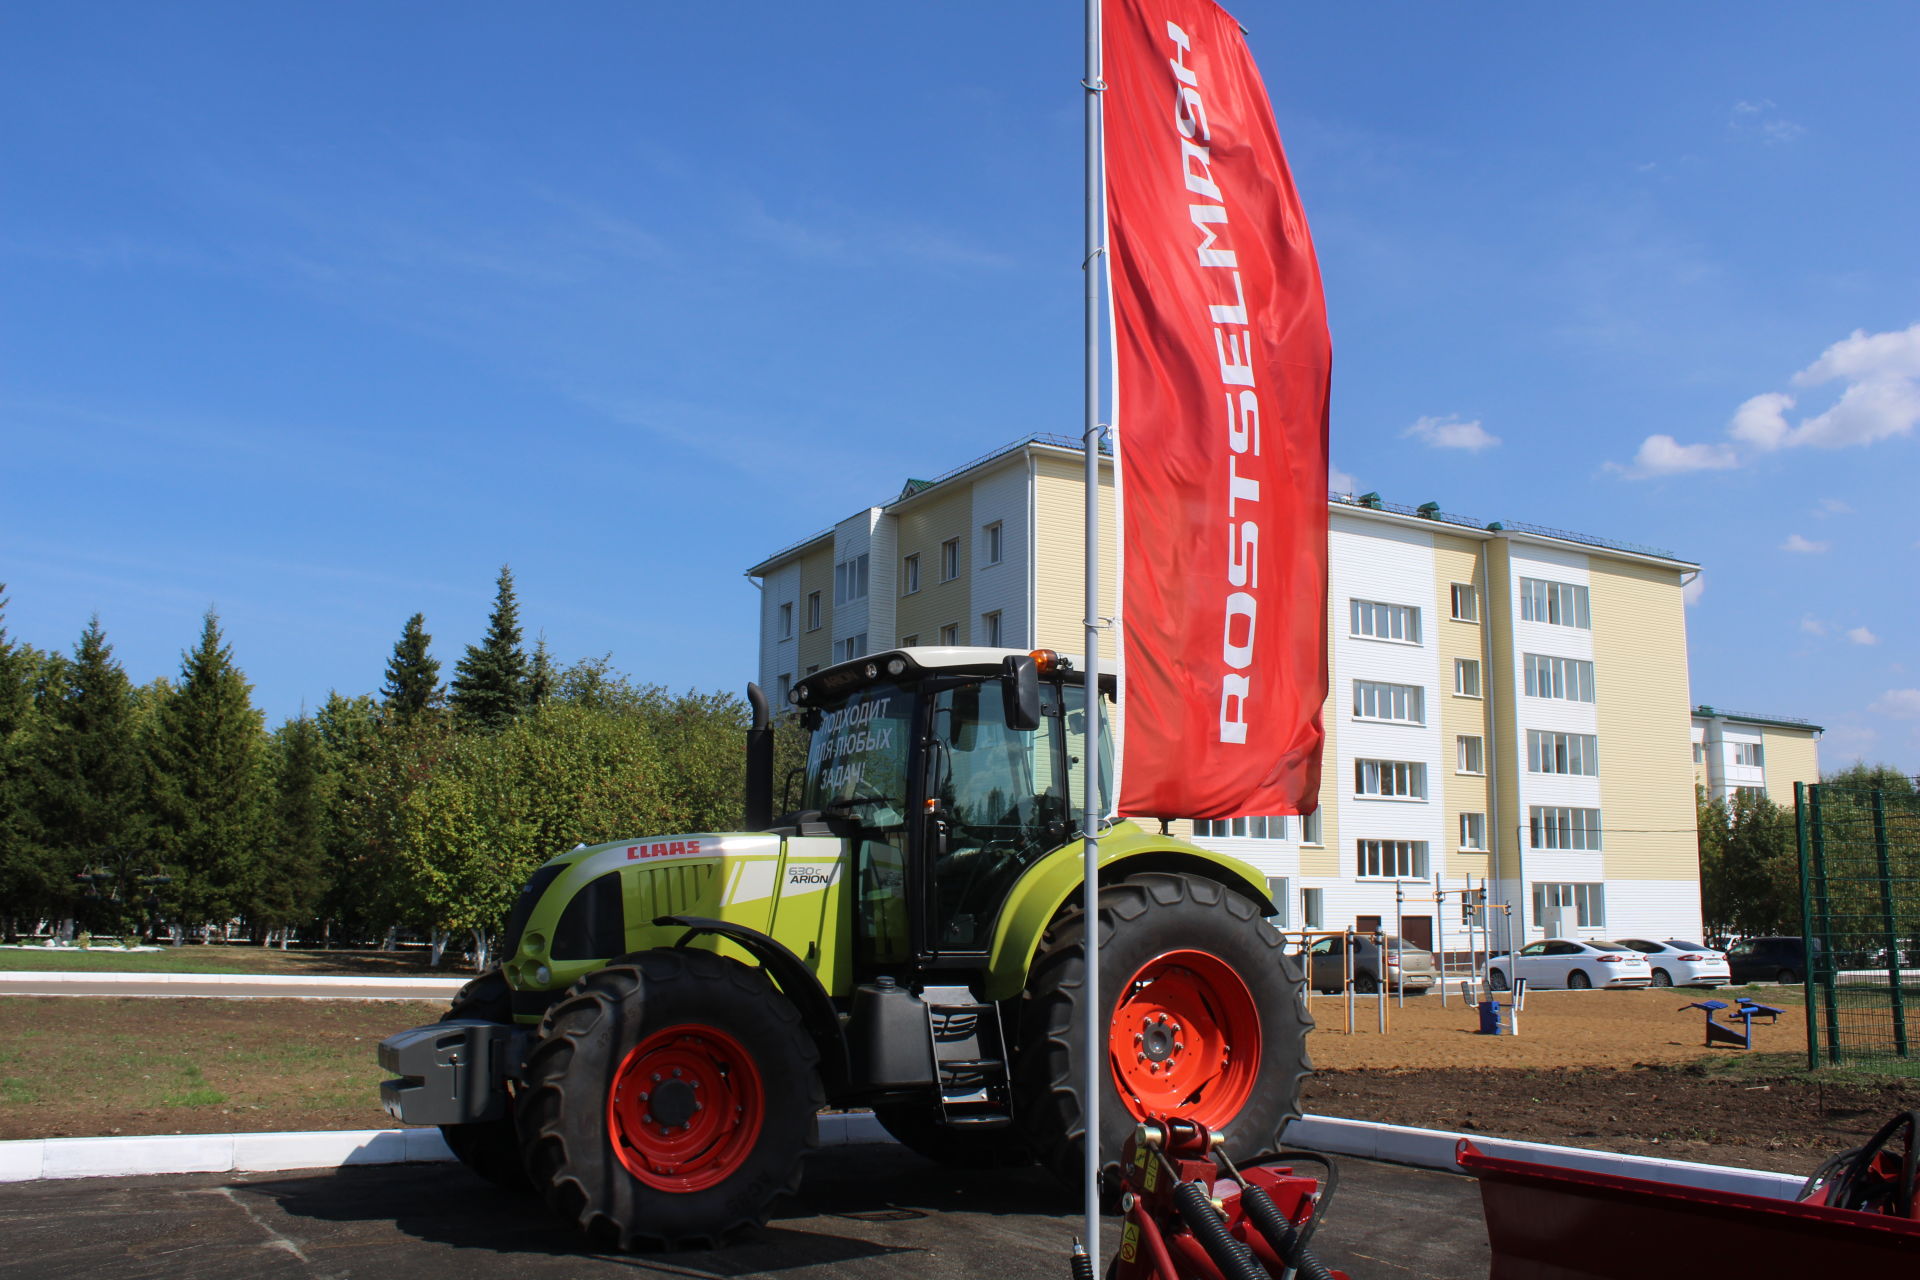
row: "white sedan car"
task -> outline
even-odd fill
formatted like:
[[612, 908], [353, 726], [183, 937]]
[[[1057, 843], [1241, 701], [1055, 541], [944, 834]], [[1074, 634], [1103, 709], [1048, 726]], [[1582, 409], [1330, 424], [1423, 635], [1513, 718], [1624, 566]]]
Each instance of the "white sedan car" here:
[[1652, 972], [1646, 956], [1630, 948], [1612, 942], [1565, 939], [1548, 939], [1525, 946], [1519, 953], [1492, 957], [1487, 966], [1487, 983], [1495, 991], [1510, 989], [1515, 978], [1524, 979], [1530, 989], [1561, 988], [1570, 989], [1644, 987], [1653, 984]]
[[1651, 985], [1658, 987], [1678, 985], [1715, 987], [1731, 982], [1729, 963], [1725, 954], [1693, 941], [1671, 939], [1661, 942], [1637, 938], [1618, 939], [1619, 945], [1630, 948], [1645, 955], [1651, 968]]

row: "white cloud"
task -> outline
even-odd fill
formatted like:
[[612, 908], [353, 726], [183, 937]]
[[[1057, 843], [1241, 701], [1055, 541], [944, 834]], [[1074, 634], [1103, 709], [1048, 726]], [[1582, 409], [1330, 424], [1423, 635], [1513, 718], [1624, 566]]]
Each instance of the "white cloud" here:
[[[1861, 329], [1831, 346], [1791, 380], [1798, 387], [1815, 387], [1838, 381], [1844, 384], [1835, 402], [1825, 410], [1792, 424], [1786, 414], [1798, 401], [1785, 392], [1768, 392], [1748, 398], [1737, 408], [1727, 426], [1728, 443], [1681, 444], [1671, 435], [1651, 435], [1643, 441], [1633, 466], [1608, 463], [1606, 469], [1634, 478], [1740, 467], [1755, 454], [1797, 447], [1839, 448], [1870, 444], [1911, 433], [1920, 422], [1920, 322], [1905, 329], [1871, 334]], [[1829, 499], [1822, 507], [1834, 515], [1852, 510], [1844, 504]]]
[[1737, 409], [1728, 430], [1728, 436], [1763, 450], [1775, 450], [1785, 441], [1791, 430], [1784, 416], [1784, 410], [1794, 406], [1794, 398], [1783, 393], [1766, 393], [1749, 399]]
[[1680, 445], [1673, 436], [1661, 434], [1648, 437], [1641, 446], [1632, 465], [1628, 467], [1609, 464], [1610, 468], [1635, 477], [1643, 477], [1676, 474], [1701, 470], [1731, 469], [1739, 465], [1738, 455], [1732, 446], [1721, 444]]
[[1827, 636], [1831, 629], [1827, 623], [1810, 615], [1802, 615], [1799, 625], [1801, 631], [1815, 636]]
[[1433, 448], [1462, 449], [1474, 452], [1500, 444], [1500, 439], [1486, 431], [1479, 420], [1461, 421], [1454, 414], [1443, 418], [1423, 416], [1401, 433], [1403, 438], [1417, 438]]
[[1353, 494], [1358, 487], [1355, 477], [1336, 468], [1330, 467], [1328, 481], [1330, 491], [1345, 494]]
[[1846, 631], [1846, 636], [1852, 643], [1865, 646], [1877, 645], [1880, 641], [1878, 636], [1865, 626], [1859, 626]]
[[1843, 500], [1831, 498], [1822, 499], [1814, 514], [1819, 517], [1824, 518], [1828, 516], [1854, 514], [1855, 510], [1850, 504]]
[[1825, 552], [1830, 549], [1830, 544], [1807, 539], [1796, 533], [1790, 535], [1781, 545], [1780, 549], [1785, 551], [1806, 554], [1816, 554]]
[[1728, 128], [1736, 133], [1755, 132], [1770, 146], [1793, 142], [1807, 133], [1806, 127], [1779, 116], [1774, 102], [1770, 99], [1736, 101], [1731, 110]]
[[1886, 692], [1870, 706], [1869, 711], [1896, 718], [1920, 718], [1920, 689], [1895, 689]]
[[1682, 585], [1683, 605], [1690, 606], [1697, 604], [1704, 594], [1706, 583], [1704, 572], [1698, 572]]

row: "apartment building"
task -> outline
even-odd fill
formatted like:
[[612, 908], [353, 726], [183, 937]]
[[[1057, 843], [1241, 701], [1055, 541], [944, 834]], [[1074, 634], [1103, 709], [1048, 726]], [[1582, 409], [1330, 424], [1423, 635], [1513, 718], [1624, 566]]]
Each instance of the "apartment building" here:
[[[1509, 910], [1484, 914], [1500, 944], [1549, 936], [1687, 936], [1700, 928], [1693, 772], [1686, 769], [1691, 718], [1681, 584], [1698, 567], [1662, 551], [1510, 522], [1489, 524], [1367, 495], [1330, 497], [1328, 640], [1331, 672], [1320, 810], [1316, 814], [1188, 823], [1171, 814], [1172, 830], [1242, 857], [1265, 873], [1283, 928], [1398, 927], [1412, 943], [1459, 945], [1469, 883]], [[799, 675], [861, 653], [910, 644], [980, 644], [1082, 650], [1083, 454], [1077, 441], [1031, 436], [930, 481], [910, 480], [896, 497], [775, 553], [747, 571], [761, 588], [761, 685], [784, 696]], [[1109, 601], [1117, 562], [1111, 536], [1102, 549]], [[1105, 528], [1114, 529], [1110, 463], [1102, 494]]]
[[1744, 714], [1702, 705], [1695, 708], [1692, 717], [1692, 755], [1696, 785], [1704, 787], [1708, 798], [1730, 803], [1738, 794], [1764, 795], [1780, 806], [1793, 806], [1796, 782], [1813, 783], [1819, 781], [1818, 744], [1823, 728], [1801, 719]]

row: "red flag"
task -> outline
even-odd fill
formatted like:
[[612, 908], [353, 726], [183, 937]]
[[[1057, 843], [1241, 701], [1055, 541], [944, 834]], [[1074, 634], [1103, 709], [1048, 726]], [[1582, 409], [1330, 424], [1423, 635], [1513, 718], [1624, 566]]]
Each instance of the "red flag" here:
[[1103, 98], [1117, 387], [1114, 405], [1121, 504], [1125, 731], [1119, 812], [1166, 818], [1310, 812], [1317, 804], [1326, 667], [1327, 432], [1330, 349], [1318, 267], [1264, 88], [1235, 21], [1209, 0], [1107, 0], [1102, 32], [1107, 89]]

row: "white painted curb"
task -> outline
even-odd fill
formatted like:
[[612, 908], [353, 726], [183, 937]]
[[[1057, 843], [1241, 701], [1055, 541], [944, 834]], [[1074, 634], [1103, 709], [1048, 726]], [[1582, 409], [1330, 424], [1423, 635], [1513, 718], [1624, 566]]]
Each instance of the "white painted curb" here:
[[224, 973], [198, 973], [99, 971], [62, 971], [0, 971], [0, 992], [7, 987], [59, 983], [147, 983], [185, 986], [262, 985], [295, 988], [317, 986], [358, 987], [374, 990], [422, 987], [440, 990], [456, 990], [471, 979], [427, 976], [415, 977], [365, 976], [259, 975]]
[[1727, 1191], [1792, 1201], [1806, 1179], [1793, 1175], [1496, 1138], [1478, 1134], [1463, 1134], [1320, 1116], [1304, 1116], [1290, 1124], [1281, 1137], [1284, 1144], [1329, 1154], [1349, 1155], [1457, 1173], [1466, 1173], [1455, 1161], [1456, 1145], [1461, 1138], [1470, 1139], [1482, 1154], [1704, 1189]]
[[[375, 1130], [51, 1139], [0, 1142], [0, 1183], [49, 1179], [211, 1172], [259, 1172], [453, 1160], [437, 1128]], [[1458, 1173], [1454, 1143], [1468, 1136], [1487, 1154], [1694, 1187], [1741, 1192], [1776, 1199], [1792, 1199], [1804, 1180], [1798, 1176], [1308, 1115], [1290, 1125], [1283, 1136], [1286, 1144], [1329, 1154], [1342, 1154]], [[820, 1144], [824, 1147], [893, 1142], [871, 1112], [826, 1113], [819, 1117]]]
[[[211, 1172], [263, 1172], [361, 1165], [448, 1161], [454, 1158], [435, 1127], [374, 1130], [42, 1139], [0, 1142], [0, 1183], [53, 1179]], [[824, 1114], [818, 1119], [822, 1147], [893, 1141], [870, 1112]]]

